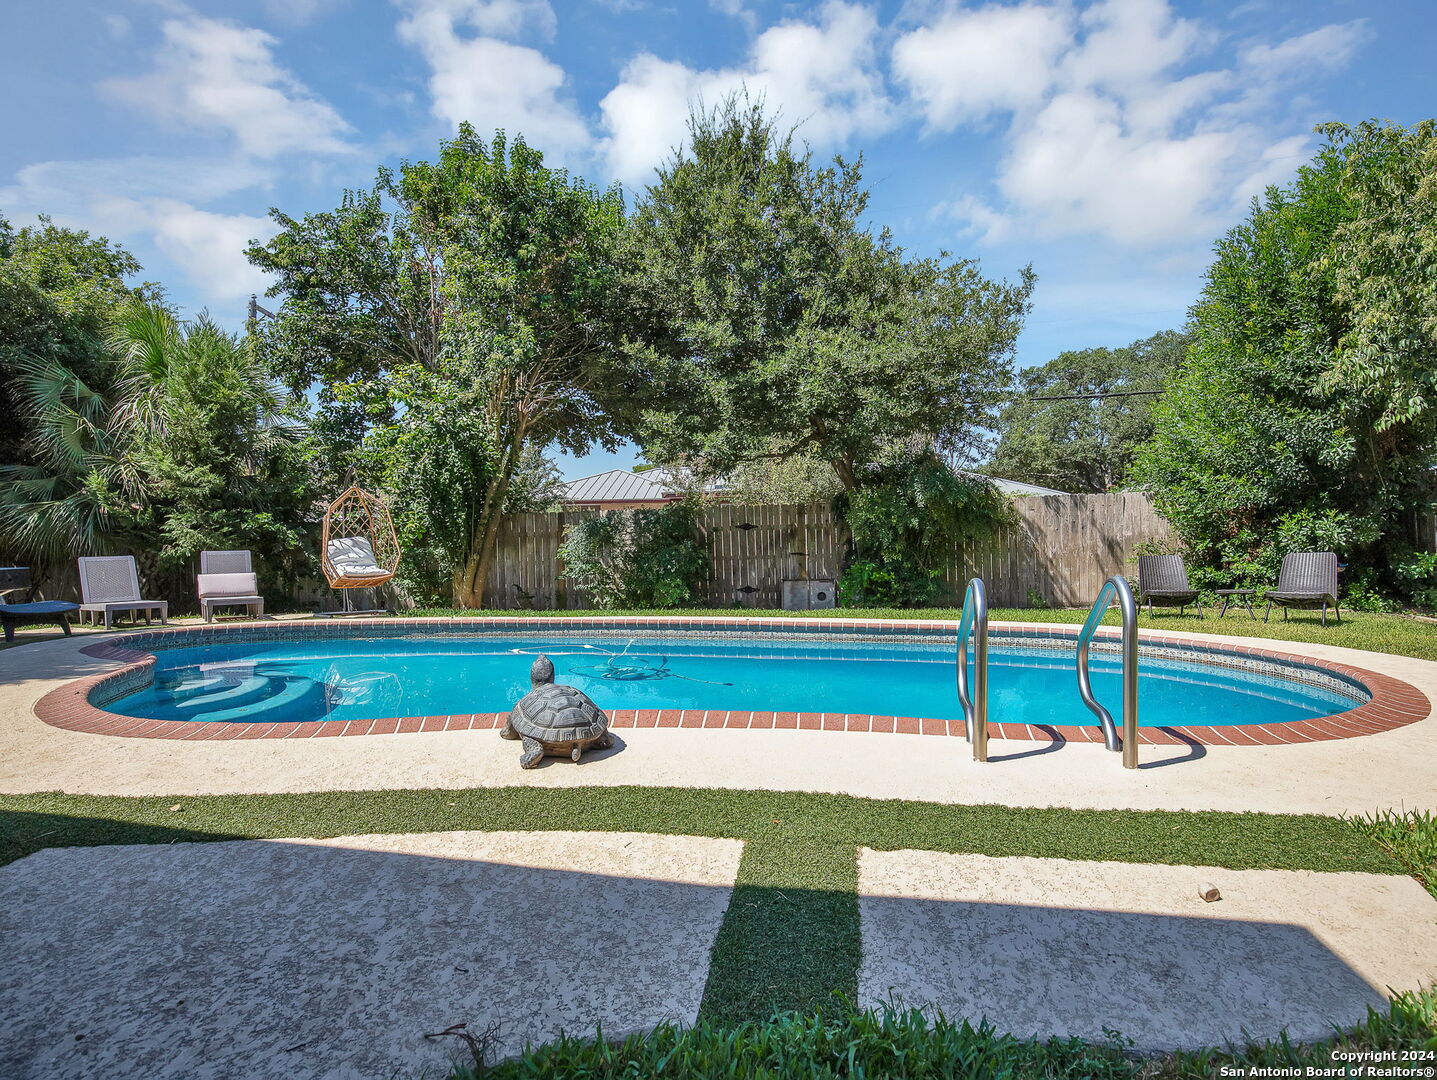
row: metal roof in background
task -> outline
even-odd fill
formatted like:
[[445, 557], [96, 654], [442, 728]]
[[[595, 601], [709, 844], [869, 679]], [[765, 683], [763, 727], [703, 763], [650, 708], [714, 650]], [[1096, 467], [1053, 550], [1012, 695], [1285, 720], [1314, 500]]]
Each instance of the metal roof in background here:
[[[669, 469], [659, 467], [640, 473], [617, 469], [577, 479], [564, 485], [563, 497], [566, 502], [576, 503], [665, 501], [675, 495]], [[989, 480], [1004, 494], [1015, 497], [1061, 495], [1069, 493], [1037, 485], [993, 477], [982, 477]], [[707, 494], [722, 494], [729, 485], [722, 479], [709, 482], [704, 489]]]
[[671, 496], [664, 484], [643, 474], [638, 474], [622, 469], [614, 469], [606, 472], [576, 479], [564, 485], [563, 495], [564, 501], [581, 503], [594, 502], [663, 501]]
[[1062, 495], [1071, 494], [1059, 490], [1032, 484], [995, 477], [987, 477], [1003, 494], [1014, 496], [1039, 496]]

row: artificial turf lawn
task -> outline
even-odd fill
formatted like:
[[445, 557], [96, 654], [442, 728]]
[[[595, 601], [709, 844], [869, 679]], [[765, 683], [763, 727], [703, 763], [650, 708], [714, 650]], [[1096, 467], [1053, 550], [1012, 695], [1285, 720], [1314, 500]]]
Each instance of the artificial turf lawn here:
[[[916, 1013], [861, 1012], [846, 1004], [856, 998], [861, 942], [856, 888], [858, 847], [1254, 868], [1432, 874], [1431, 816], [1346, 821], [1323, 816], [962, 806], [805, 793], [623, 787], [547, 789], [517, 788], [134, 798], [59, 794], [0, 795], [0, 865], [46, 847], [476, 829], [648, 831], [742, 839], [746, 845], [730, 902], [714, 946], [700, 1017], [692, 1028], [665, 1027], [614, 1046], [590, 1039], [565, 1040], [474, 1076], [709, 1077], [1012, 1077], [1135, 1080], [1216, 1076], [1221, 1065], [1328, 1066], [1331, 1048], [1274, 1044], [1233, 1054], [1215, 1051], [1136, 1061], [1117, 1045], [1097, 1045], [1074, 1039], [1037, 1042]], [[1344, 1048], [1385, 1049], [1427, 1045], [1437, 1032], [1437, 996], [1406, 995], [1339, 1041]]]
[[517, 788], [164, 797], [85, 796], [53, 793], [0, 796], [0, 864], [48, 847], [459, 830], [585, 830], [653, 832], [742, 839], [746, 844], [731, 902], [714, 948], [703, 1006], [704, 1019], [731, 1024], [789, 1009], [813, 1010], [837, 992], [855, 993], [859, 959], [856, 855], [860, 847], [1210, 866], [1402, 873], [1402, 864], [1349, 822], [1324, 816], [1210, 812], [1112, 811], [951, 805], [809, 793], [625, 787], [547, 789]]

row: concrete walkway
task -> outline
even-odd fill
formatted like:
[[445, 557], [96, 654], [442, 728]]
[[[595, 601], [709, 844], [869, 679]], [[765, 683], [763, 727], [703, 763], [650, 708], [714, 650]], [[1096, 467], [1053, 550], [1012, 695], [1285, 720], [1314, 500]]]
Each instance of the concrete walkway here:
[[[1209, 1047], [1277, 1037], [1284, 1028], [1296, 1042], [1325, 1038], [1334, 1022], [1346, 1026], [1364, 1018], [1368, 1007], [1384, 1008], [1387, 988], [1414, 989], [1437, 981], [1437, 903], [1412, 878], [1369, 874], [1260, 871], [899, 851], [861, 851], [859, 882], [863, 940], [860, 999], [867, 1006], [895, 999], [910, 1005], [939, 1007], [950, 1019], [986, 1017], [997, 1029], [1020, 1036], [1076, 1036], [1104, 1042], [1104, 1027], [1118, 1030], [1143, 1051]], [[1198, 896], [1203, 882], [1216, 883], [1223, 899], [1208, 904]]]
[[[522, 785], [543, 787], [627, 784], [836, 792], [876, 798], [906, 798], [946, 803], [1097, 808], [1241, 810], [1338, 814], [1392, 807], [1437, 808], [1437, 786], [1429, 763], [1437, 758], [1437, 718], [1380, 734], [1347, 740], [1266, 747], [1143, 747], [1144, 768], [1131, 773], [1098, 745], [993, 741], [989, 764], [973, 763], [966, 742], [951, 738], [850, 732], [638, 729], [620, 732], [625, 744], [616, 752], [587, 758], [581, 765], [555, 760], [530, 773], [518, 769], [515, 748], [489, 731], [441, 732], [337, 739], [192, 742], [115, 737], [59, 730], [34, 718], [33, 702], [65, 681], [114, 666], [79, 654], [84, 638], [46, 642], [0, 652], [0, 794], [56, 790], [86, 794], [161, 795]], [[1407, 680], [1437, 702], [1437, 663], [1326, 646], [1282, 643], [1284, 649], [1370, 668]], [[1260, 639], [1224, 639], [1262, 647]]]
[[476, 1038], [491, 1033], [493, 1055], [509, 1055], [568, 1031], [591, 1036], [597, 1024], [614, 1036], [669, 1020], [693, 1022], [705, 985], [709, 957], [743, 849], [738, 841], [640, 833], [451, 833], [45, 850], [0, 869], [0, 1075], [10, 1080], [87, 1080], [97, 1077], [191, 1080], [365, 1080], [446, 1076], [452, 1062], [470, 1060], [459, 1038], [425, 1038], [462, 1022]]

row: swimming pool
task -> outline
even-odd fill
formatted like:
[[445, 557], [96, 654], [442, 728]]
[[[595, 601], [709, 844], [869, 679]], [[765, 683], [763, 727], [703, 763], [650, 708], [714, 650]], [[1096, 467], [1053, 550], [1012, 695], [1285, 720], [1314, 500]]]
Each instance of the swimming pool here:
[[[954, 690], [954, 652], [951, 638], [917, 636], [905, 640], [729, 634], [521, 633], [412, 634], [378, 637], [288, 634], [155, 649], [156, 662], [144, 683], [102, 702], [109, 712], [139, 719], [236, 724], [295, 724], [502, 713], [528, 690], [528, 668], [538, 652], [552, 657], [560, 680], [579, 686], [605, 710], [853, 715], [959, 720], [962, 716]], [[1291, 725], [1352, 710], [1371, 697], [1359, 683], [1315, 668], [1150, 647], [1140, 662], [1140, 722], [1145, 728]], [[1096, 726], [1077, 695], [1071, 642], [998, 637], [990, 649], [989, 712], [1002, 725]], [[1115, 712], [1121, 695], [1116, 652], [1094, 650], [1092, 666], [1094, 693]]]

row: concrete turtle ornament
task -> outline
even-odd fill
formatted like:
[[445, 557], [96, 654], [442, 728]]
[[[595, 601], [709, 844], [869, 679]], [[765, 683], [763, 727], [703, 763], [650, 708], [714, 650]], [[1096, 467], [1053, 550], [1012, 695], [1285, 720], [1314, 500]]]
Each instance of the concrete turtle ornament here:
[[530, 667], [532, 689], [517, 702], [500, 734], [502, 738], [522, 741], [521, 768], [528, 769], [536, 767], [545, 755], [567, 756], [577, 763], [586, 749], [609, 749], [615, 740], [608, 730], [608, 718], [587, 695], [575, 687], [554, 683], [555, 668], [547, 656], [541, 654]]

